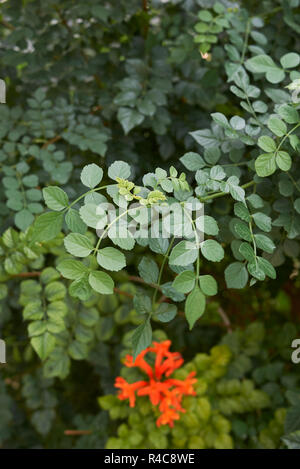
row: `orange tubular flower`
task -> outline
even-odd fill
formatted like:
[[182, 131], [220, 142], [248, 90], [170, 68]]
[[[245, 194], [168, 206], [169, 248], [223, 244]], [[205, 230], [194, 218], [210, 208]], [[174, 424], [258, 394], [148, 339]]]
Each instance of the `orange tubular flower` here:
[[[191, 372], [185, 380], [181, 380], [169, 378], [164, 381], [161, 380], [164, 374], [167, 379], [176, 369], [182, 365], [184, 361], [179, 353], [173, 353], [169, 351], [171, 341], [168, 340], [161, 343], [154, 342], [152, 347], [149, 347], [139, 354], [134, 362], [131, 355], [126, 355], [125, 366], [130, 367], [137, 367], [148, 375], [149, 381], [141, 381], [131, 384], [121, 377], [116, 378], [115, 387], [120, 388], [118, 395], [119, 400], [129, 399], [130, 408], [135, 406], [136, 394], [139, 396], [148, 396], [151, 403], [155, 406], [159, 406], [159, 410], [161, 414], [157, 420], [157, 426], [165, 425], [174, 426], [174, 421], [180, 418], [179, 412], [184, 413], [185, 409], [181, 405], [183, 395], [196, 395], [193, 385], [198, 381], [195, 377], [195, 372]], [[154, 369], [149, 365], [145, 359], [146, 354], [150, 352], [156, 354]]]
[[122, 390], [118, 392], [118, 397], [120, 400], [129, 399], [130, 408], [135, 406], [135, 391], [138, 389], [147, 385], [147, 382], [143, 381], [139, 381], [135, 383], [131, 384], [127, 383], [126, 380], [121, 377], [117, 377], [115, 381], [115, 387], [119, 388]]

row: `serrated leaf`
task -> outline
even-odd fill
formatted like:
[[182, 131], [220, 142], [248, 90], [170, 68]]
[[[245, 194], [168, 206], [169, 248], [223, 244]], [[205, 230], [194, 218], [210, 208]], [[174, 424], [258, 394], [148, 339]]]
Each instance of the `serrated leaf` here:
[[103, 170], [97, 165], [93, 163], [92, 164], [86, 165], [83, 169], [80, 176], [81, 181], [83, 185], [92, 189], [93, 188], [97, 186], [101, 181], [103, 177]]
[[272, 279], [276, 279], [276, 271], [273, 266], [268, 260], [261, 257], [258, 257], [258, 265], [261, 270], [270, 278]]
[[261, 149], [268, 153], [271, 153], [276, 151], [276, 146], [275, 142], [271, 137], [267, 136], [260, 136], [258, 140], [258, 144]]
[[159, 271], [158, 267], [155, 261], [149, 257], [143, 257], [141, 261], [138, 266], [138, 270], [140, 275], [143, 279], [145, 282], [154, 284], [158, 281]]
[[216, 280], [210, 275], [201, 275], [199, 280], [200, 286], [200, 288], [204, 294], [208, 296], [212, 296], [216, 295], [218, 290], [218, 286]]
[[252, 238], [250, 230], [247, 224], [242, 221], [237, 220], [234, 224], [234, 229], [238, 236], [246, 241], [251, 241]]
[[253, 249], [251, 245], [245, 242], [244, 242], [240, 244], [239, 251], [242, 255], [247, 261], [252, 262], [255, 260], [255, 254]]
[[48, 207], [49, 208], [55, 211], [60, 211], [67, 207], [69, 203], [69, 200], [67, 195], [63, 190], [58, 187], [54, 186], [50, 186], [43, 189], [43, 195], [45, 202]]
[[251, 218], [250, 215], [250, 213], [246, 205], [241, 202], [237, 202], [234, 206], [234, 211], [235, 215], [244, 221], [249, 222]]
[[42, 361], [46, 360], [46, 359], [51, 353], [54, 350], [55, 346], [56, 340], [54, 336], [48, 332], [45, 332], [45, 333], [41, 335], [36, 337], [32, 337], [30, 341], [34, 349]]
[[39, 216], [36, 220], [33, 227], [33, 231], [32, 240], [33, 242], [37, 241], [44, 242], [49, 241], [54, 238], [58, 235], [62, 228], [63, 220], [63, 214], [58, 212], [48, 212]]
[[217, 241], [210, 239], [209, 239], [201, 243], [201, 247], [200, 247], [202, 255], [207, 259], [214, 262], [220, 262], [224, 257], [224, 252], [223, 248]]
[[121, 107], [118, 111], [118, 119], [122, 126], [126, 135], [135, 127], [140, 124], [144, 121], [144, 115], [133, 109], [126, 107]]
[[284, 136], [287, 132], [287, 127], [285, 123], [280, 119], [276, 117], [271, 117], [268, 122], [268, 126], [271, 131], [277, 136], [280, 137]]
[[188, 293], [194, 288], [195, 284], [195, 276], [194, 272], [190, 271], [184, 271], [179, 274], [175, 279], [172, 284], [172, 287], [176, 290], [181, 293]]
[[77, 210], [70, 208], [67, 212], [65, 218], [66, 223], [69, 229], [74, 232], [82, 234], [85, 234], [87, 230], [87, 226], [86, 225], [82, 220]]
[[111, 277], [107, 274], [103, 272], [98, 271], [94, 271], [89, 274], [89, 283], [92, 288], [99, 293], [104, 294], [112, 294], [113, 292], [114, 287], [114, 283]]
[[185, 167], [189, 170], [192, 171], [196, 171], [206, 166], [206, 164], [202, 157], [197, 153], [193, 152], [188, 152], [180, 158], [180, 160]]
[[149, 346], [151, 345], [152, 339], [152, 330], [151, 326], [150, 319], [149, 316], [143, 323], [136, 328], [132, 336], [133, 356], [133, 360], [135, 360], [138, 355], [145, 349]]
[[243, 263], [239, 262], [234, 262], [229, 265], [225, 270], [225, 277], [227, 288], [230, 288], [241, 289], [245, 287], [247, 283], [249, 275], [248, 274], [246, 267]]
[[156, 318], [160, 320], [161, 322], [166, 323], [172, 321], [177, 314], [177, 310], [176, 306], [171, 304], [165, 303], [161, 303], [155, 313]]
[[169, 259], [169, 263], [175, 265], [187, 266], [188, 265], [193, 263], [197, 258], [198, 254], [198, 250], [195, 244], [191, 242], [187, 241], [181, 241], [174, 247], [170, 255]]
[[118, 250], [112, 247], [105, 247], [107, 248], [100, 249], [97, 254], [97, 260], [99, 264], [99, 265], [108, 270], [114, 271], [118, 271], [125, 267], [126, 265], [126, 260], [124, 254]]
[[276, 154], [276, 162], [279, 168], [283, 171], [289, 171], [291, 167], [292, 163], [291, 157], [290, 156], [287, 152], [283, 151], [278, 151]]
[[196, 322], [203, 314], [205, 310], [205, 297], [197, 285], [193, 290], [188, 296], [185, 305], [185, 315], [189, 325], [189, 329], [191, 330]]
[[111, 165], [109, 166], [108, 171], [108, 175], [111, 179], [116, 180], [117, 177], [125, 179], [127, 179], [130, 177], [130, 173], [131, 173], [130, 167], [126, 162], [120, 161], [116, 161]]
[[76, 233], [70, 233], [64, 240], [64, 244], [67, 251], [71, 254], [77, 257], [86, 257], [92, 252], [93, 248], [93, 246], [91, 242], [87, 236]]
[[262, 177], [266, 177], [272, 175], [276, 170], [276, 163], [275, 154], [273, 153], [264, 153], [266, 154], [262, 154], [256, 159], [255, 164], [255, 169], [258, 176]]
[[255, 234], [254, 237], [257, 247], [268, 253], [273, 253], [275, 246], [272, 240], [268, 237], [262, 234]]
[[58, 264], [57, 269], [61, 274], [65, 278], [74, 280], [79, 279], [88, 271], [88, 269], [82, 262], [74, 260], [75, 259], [66, 259]]

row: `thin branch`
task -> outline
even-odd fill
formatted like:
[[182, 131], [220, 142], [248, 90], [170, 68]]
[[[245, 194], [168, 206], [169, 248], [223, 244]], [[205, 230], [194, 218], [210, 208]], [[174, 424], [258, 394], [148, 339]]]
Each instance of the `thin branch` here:
[[43, 144], [42, 149], [46, 149], [49, 145], [54, 143], [62, 139], [63, 138], [59, 135], [58, 135], [44, 143], [44, 146]]
[[225, 312], [221, 306], [218, 307], [218, 312], [223, 321], [223, 322], [227, 329], [229, 333], [232, 333], [231, 323], [228, 317]]
[[38, 271], [34, 272], [24, 272], [17, 274], [13, 274], [12, 276], [13, 278], [18, 277], [24, 278], [31, 277], [36, 277], [40, 276], [42, 272]]
[[91, 435], [93, 432], [90, 430], [65, 430], [64, 433], [64, 435], [69, 436], [76, 436], [87, 435]]

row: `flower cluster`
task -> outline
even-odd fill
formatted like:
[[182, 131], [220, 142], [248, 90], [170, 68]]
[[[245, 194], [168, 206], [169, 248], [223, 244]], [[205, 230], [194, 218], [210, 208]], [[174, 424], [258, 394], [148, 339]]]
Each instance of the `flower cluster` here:
[[[137, 367], [148, 376], [148, 380], [137, 381], [131, 384], [121, 377], [117, 377], [115, 383], [115, 387], [119, 388], [118, 398], [121, 400], [129, 399], [130, 408], [135, 406], [136, 394], [139, 396], [149, 396], [150, 402], [155, 406], [159, 406], [160, 415], [157, 421], [157, 426], [165, 425], [174, 426], [174, 421], [180, 418], [179, 412], [185, 412], [185, 410], [181, 405], [183, 395], [196, 395], [193, 385], [196, 383], [195, 372], [191, 372], [185, 380], [172, 379], [170, 377], [175, 370], [182, 366], [183, 360], [179, 353], [173, 353], [169, 351], [171, 341], [167, 340], [160, 343], [156, 342], [138, 355], [134, 362], [131, 355], [126, 355], [125, 366], [130, 367]], [[153, 368], [145, 359], [145, 355], [150, 352], [156, 355]]]

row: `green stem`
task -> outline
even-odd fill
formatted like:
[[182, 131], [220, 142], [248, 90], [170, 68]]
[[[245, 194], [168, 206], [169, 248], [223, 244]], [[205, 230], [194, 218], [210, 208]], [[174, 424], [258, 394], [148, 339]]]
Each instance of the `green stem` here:
[[[219, 192], [214, 194], [213, 194], [209, 196], [203, 197], [199, 197], [200, 202], [204, 202], [204, 201], [212, 199], [217, 198], [228, 195], [230, 194], [227, 192]], [[244, 189], [245, 189], [252, 186], [256, 184], [256, 182], [255, 181], [251, 181], [241, 186], [240, 187]]]
[[105, 189], [109, 186], [107, 184], [106, 186], [102, 186], [97, 188], [94, 188], [88, 191], [80, 196], [75, 200], [65, 209], [63, 210], [65, 211], [69, 209], [73, 206], [79, 201], [87, 195], [91, 193]]
[[251, 19], [248, 19], [247, 22], [245, 36], [242, 53], [240, 64], [242, 65], [244, 62], [246, 51], [247, 49], [249, 36], [251, 28]]
[[115, 223], [118, 221], [130, 211], [130, 209], [129, 209], [122, 213], [111, 222], [106, 228], [99, 239], [97, 243], [95, 249], [94, 247], [94, 251], [93, 255], [95, 256], [98, 250], [102, 240], [106, 234], [113, 225]]
[[175, 237], [173, 236], [172, 240], [170, 242], [169, 246], [162, 262], [159, 274], [157, 285], [154, 292], [152, 300], [152, 308], [154, 311], [154, 307], [158, 291], [160, 287], [160, 284], [164, 268], [166, 261], [168, 258], [174, 242]]
[[277, 153], [278, 152], [285, 141], [289, 136], [292, 133], [300, 126], [300, 122], [294, 126], [283, 138], [280, 142], [277, 148], [276, 149], [275, 153]]

